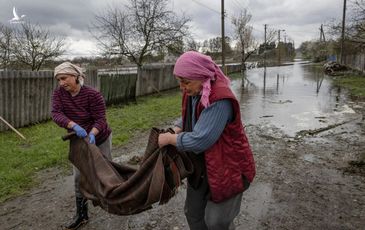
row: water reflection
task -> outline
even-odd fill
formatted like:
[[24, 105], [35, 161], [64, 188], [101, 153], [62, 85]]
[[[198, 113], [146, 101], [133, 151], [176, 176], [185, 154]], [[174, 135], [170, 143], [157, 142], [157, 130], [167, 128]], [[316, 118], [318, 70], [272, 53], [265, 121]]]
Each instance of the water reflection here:
[[232, 80], [232, 86], [233, 90], [240, 102], [244, 123], [247, 125], [252, 124], [280, 128], [286, 135], [293, 136], [300, 130], [314, 129], [326, 126], [344, 119], [347, 113], [353, 113], [345, 104], [346, 95], [338, 88], [334, 88], [331, 84], [331, 80], [328, 76], [324, 75], [322, 70], [307, 63], [299, 62], [295, 62], [285, 66], [251, 69], [246, 72], [241, 79]]

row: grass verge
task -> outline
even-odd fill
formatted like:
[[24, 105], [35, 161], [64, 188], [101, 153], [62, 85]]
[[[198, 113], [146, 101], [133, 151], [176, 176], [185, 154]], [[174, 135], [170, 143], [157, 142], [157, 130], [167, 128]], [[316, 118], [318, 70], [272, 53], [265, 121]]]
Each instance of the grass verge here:
[[[23, 193], [28, 189], [36, 185], [37, 181], [34, 179], [34, 175], [40, 170], [51, 167], [58, 166], [65, 168], [70, 167], [67, 159], [68, 149], [68, 142], [63, 142], [60, 137], [65, 134], [65, 130], [56, 125], [51, 121], [19, 129], [19, 131], [28, 139], [25, 141], [19, 138], [14, 132], [8, 131], [0, 133], [0, 141], [1, 145], [0, 154], [0, 202]], [[107, 119], [113, 131], [113, 147], [117, 147], [127, 143], [134, 133], [147, 130], [154, 126], [157, 126], [163, 122], [179, 116], [181, 103], [181, 94], [177, 91], [170, 91], [156, 95], [137, 98], [137, 103], [121, 106], [113, 106], [107, 108]]]
[[349, 73], [342, 76], [338, 76], [334, 78], [334, 81], [335, 85], [347, 88], [350, 92], [352, 96], [358, 97], [364, 99], [365, 99], [365, 76], [354, 73]]

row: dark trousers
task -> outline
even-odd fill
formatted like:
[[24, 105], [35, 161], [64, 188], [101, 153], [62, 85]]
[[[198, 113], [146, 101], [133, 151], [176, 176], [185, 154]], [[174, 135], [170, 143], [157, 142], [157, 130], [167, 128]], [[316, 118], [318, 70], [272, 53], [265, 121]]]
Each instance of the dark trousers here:
[[238, 194], [231, 198], [220, 203], [215, 203], [209, 200], [209, 187], [206, 175], [198, 189], [192, 188], [188, 183], [187, 193], [184, 210], [189, 226], [190, 230], [231, 230], [235, 229], [233, 222], [234, 218], [239, 214], [240, 210], [241, 203], [242, 197], [242, 193]]

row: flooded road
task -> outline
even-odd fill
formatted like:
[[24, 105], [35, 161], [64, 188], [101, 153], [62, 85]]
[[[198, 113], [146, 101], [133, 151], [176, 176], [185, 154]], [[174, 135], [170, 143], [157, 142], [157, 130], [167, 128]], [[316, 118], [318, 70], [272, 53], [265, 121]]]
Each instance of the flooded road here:
[[332, 87], [331, 80], [328, 76], [325, 76], [321, 68], [316, 68], [308, 63], [298, 61], [285, 66], [251, 69], [246, 72], [243, 79], [236, 79], [232, 81], [232, 87], [241, 104], [243, 119], [246, 125], [258, 125], [279, 128], [284, 136], [293, 137], [301, 130], [312, 130], [321, 128], [351, 119], [351, 115], [356, 114], [346, 103], [347, 99], [345, 93], [339, 88]]

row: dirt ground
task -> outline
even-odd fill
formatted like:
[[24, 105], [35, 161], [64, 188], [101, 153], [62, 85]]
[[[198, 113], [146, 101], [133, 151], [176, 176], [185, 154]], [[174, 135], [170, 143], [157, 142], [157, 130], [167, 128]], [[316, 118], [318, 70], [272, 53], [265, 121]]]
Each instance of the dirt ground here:
[[[247, 125], [246, 130], [253, 149], [257, 168], [257, 175], [249, 190], [244, 193], [240, 215], [235, 219], [236, 229], [365, 229], [365, 146], [364, 103], [359, 106], [356, 102], [357, 113], [353, 117], [352, 121], [327, 130], [321, 131], [314, 135], [296, 138], [288, 137], [275, 127]], [[61, 229], [63, 224], [69, 220], [74, 215], [74, 195], [71, 171], [65, 175], [60, 169], [53, 168], [40, 172], [37, 178], [40, 182], [39, 186], [25, 195], [12, 199], [0, 204], [0, 229]], [[176, 196], [168, 203], [139, 214], [130, 216], [117, 216], [109, 214], [97, 207], [90, 206], [90, 221], [83, 229], [107, 230], [120, 229], [156, 229], [177, 230], [188, 229], [183, 212], [183, 207], [185, 196], [185, 186], [182, 186]], [[147, 139], [148, 132], [140, 134], [124, 147], [113, 151], [115, 161], [124, 162], [134, 156], [143, 154]]]

